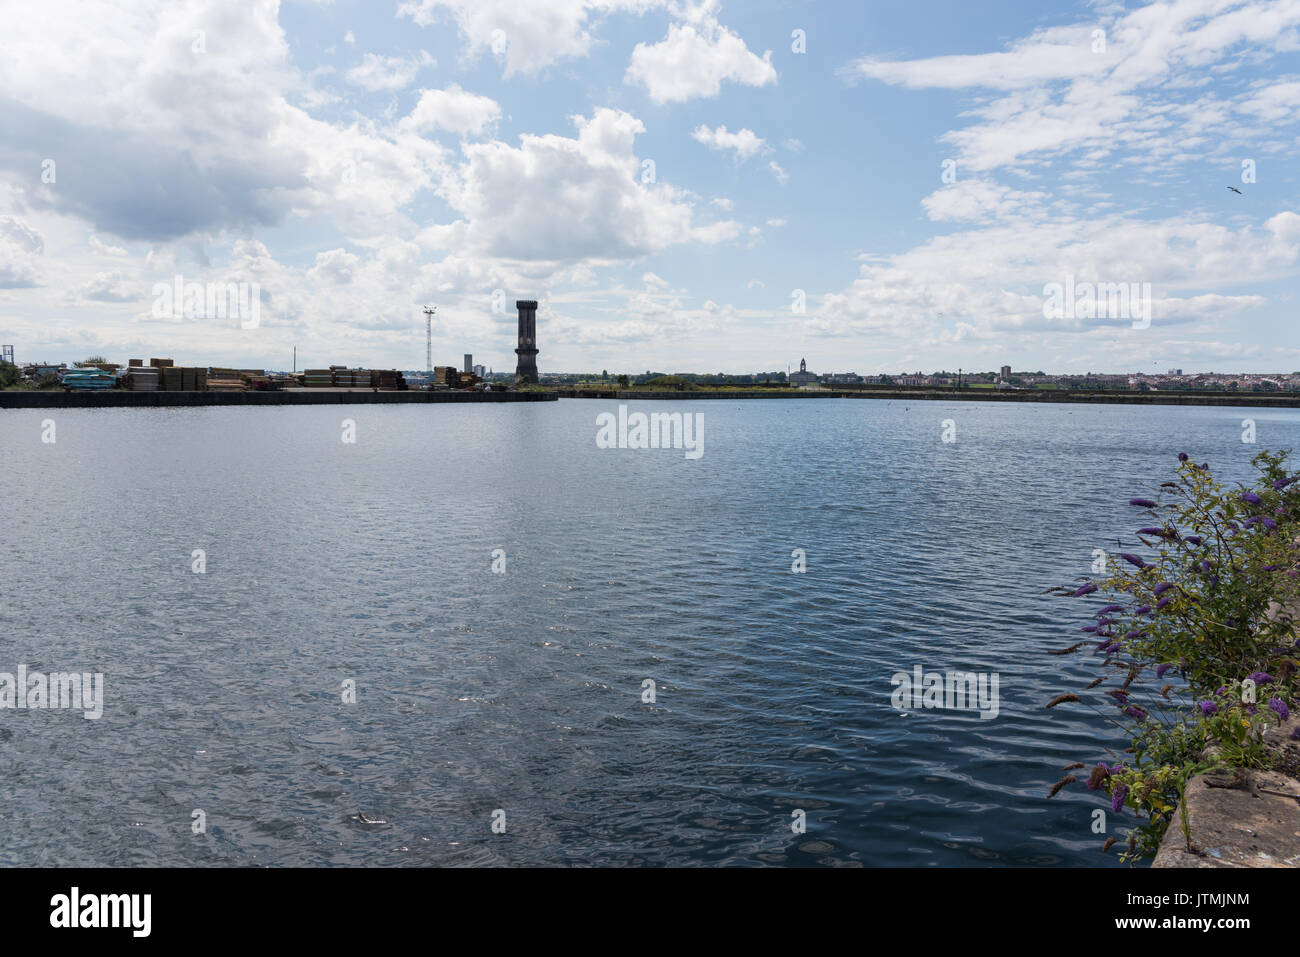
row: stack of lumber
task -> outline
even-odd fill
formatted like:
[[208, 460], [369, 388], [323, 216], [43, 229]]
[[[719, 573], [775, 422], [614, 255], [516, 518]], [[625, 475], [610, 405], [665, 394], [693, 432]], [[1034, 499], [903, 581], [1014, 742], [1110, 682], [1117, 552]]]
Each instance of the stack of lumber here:
[[150, 358], [149, 365], [156, 368], [171, 367], [174, 365], [173, 360], [168, 358], [164, 359], [156, 358]]
[[170, 365], [158, 366], [159, 376], [159, 391], [183, 391], [183, 378], [182, 369]]
[[266, 375], [264, 370], [241, 370], [240, 374], [240, 378], [247, 389], [254, 391], [265, 391], [272, 388], [272, 383], [269, 377]]
[[204, 391], [206, 388], [207, 370], [203, 368], [187, 367], [179, 367], [168, 365], [159, 368], [160, 378], [159, 388], [163, 391]]
[[113, 373], [93, 368], [68, 370], [62, 377], [62, 383], [65, 388], [74, 389], [80, 391], [100, 391], [114, 388], [116, 384], [116, 377]]
[[129, 368], [142, 368], [144, 365], [144, 361], [141, 359], [130, 359], [128, 363]]
[[400, 390], [405, 390], [407, 385], [401, 372], [394, 370], [376, 370], [373, 374], [372, 383], [383, 391]]
[[247, 390], [238, 370], [233, 369], [213, 367], [209, 369], [206, 383], [208, 391], [227, 392], [242, 392]]
[[460, 372], [456, 367], [446, 366], [440, 366], [434, 368], [433, 385], [436, 387], [444, 386], [454, 388], [459, 388], [459, 378]]
[[129, 388], [133, 391], [157, 391], [160, 387], [160, 374], [158, 369], [150, 367], [136, 366], [132, 365], [129, 369], [126, 379]]
[[351, 388], [371, 388], [371, 371], [363, 369], [335, 369], [334, 374], [334, 385], [338, 387]]
[[333, 378], [332, 370], [328, 369], [308, 369], [302, 374], [304, 387], [332, 387], [334, 383]]

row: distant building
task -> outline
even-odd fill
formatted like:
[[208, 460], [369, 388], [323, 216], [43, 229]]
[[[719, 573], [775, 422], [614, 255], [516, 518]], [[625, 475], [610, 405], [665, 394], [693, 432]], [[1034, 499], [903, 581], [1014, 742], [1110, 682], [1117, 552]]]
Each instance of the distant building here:
[[832, 373], [823, 377], [822, 381], [826, 384], [846, 385], [863, 383], [862, 377], [854, 373]]
[[1011, 379], [1012, 370], [1010, 365], [1003, 365], [1000, 370], [1000, 378], [1005, 381]]
[[538, 304], [536, 300], [517, 300], [516, 305], [518, 312], [518, 345], [515, 351], [517, 355], [516, 381], [536, 384], [539, 380], [536, 359], [539, 352], [536, 342], [536, 312]]
[[801, 358], [799, 372], [790, 374], [789, 381], [791, 385], [799, 387], [816, 383], [818, 378], [816, 374], [808, 372], [806, 366], [806, 359]]
[[462, 371], [468, 373], [474, 373], [473, 359], [472, 354], [464, 354], [463, 359], [463, 367]]
[[471, 371], [482, 379], [486, 379], [487, 375], [487, 369], [484, 365], [481, 364], [477, 365], [473, 365]]

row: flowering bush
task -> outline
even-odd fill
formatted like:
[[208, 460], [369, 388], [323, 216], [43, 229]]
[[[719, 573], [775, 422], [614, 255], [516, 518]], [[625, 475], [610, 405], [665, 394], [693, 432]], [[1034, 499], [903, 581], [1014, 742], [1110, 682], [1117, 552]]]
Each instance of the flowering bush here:
[[[1076, 587], [1052, 589], [1076, 598], [1105, 601], [1082, 630], [1092, 638], [1053, 654], [1075, 653], [1093, 643], [1102, 661], [1102, 675], [1085, 688], [1129, 736], [1132, 745], [1116, 764], [1097, 764], [1086, 786], [1108, 793], [1114, 814], [1128, 808], [1138, 817], [1122, 859], [1133, 861], [1156, 852], [1191, 775], [1214, 768], [1265, 767], [1271, 760], [1261, 738], [1268, 724], [1286, 720], [1300, 690], [1293, 626], [1288, 610], [1300, 595], [1300, 476], [1286, 476], [1283, 466], [1288, 454], [1263, 452], [1252, 460], [1261, 475], [1253, 488], [1229, 488], [1215, 481], [1207, 465], [1197, 465], [1181, 453], [1177, 480], [1161, 483], [1160, 499], [1131, 498], [1148, 523], [1136, 531], [1136, 545], [1120, 544], [1102, 576]], [[1063, 693], [1046, 706], [1084, 702], [1078, 694]], [[1076, 779], [1072, 774], [1053, 787], [1052, 795]]]

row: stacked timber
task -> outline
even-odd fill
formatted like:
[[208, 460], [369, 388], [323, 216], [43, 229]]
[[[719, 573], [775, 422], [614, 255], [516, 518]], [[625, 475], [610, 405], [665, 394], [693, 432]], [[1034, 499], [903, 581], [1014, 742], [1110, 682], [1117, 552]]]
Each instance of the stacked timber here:
[[310, 388], [331, 387], [334, 385], [333, 378], [333, 373], [331, 369], [307, 369], [302, 375], [303, 386]]
[[157, 391], [160, 387], [160, 374], [158, 368], [138, 366], [131, 366], [126, 377], [128, 388], [132, 391]]
[[178, 367], [173, 365], [159, 366], [160, 380], [159, 387], [161, 391], [177, 392], [204, 391], [206, 387], [207, 369], [191, 367]]
[[372, 377], [372, 384], [383, 391], [403, 390], [407, 389], [407, 384], [401, 372], [394, 370], [374, 370]]
[[365, 369], [352, 369], [337, 366], [331, 368], [334, 386], [342, 388], [371, 388], [373, 384], [372, 371]]
[[65, 388], [80, 391], [102, 391], [114, 388], [117, 382], [115, 374], [92, 367], [88, 368], [70, 370], [63, 375], [62, 383]]
[[208, 370], [207, 383], [207, 390], [218, 392], [246, 392], [246, 387], [237, 369], [213, 367]]

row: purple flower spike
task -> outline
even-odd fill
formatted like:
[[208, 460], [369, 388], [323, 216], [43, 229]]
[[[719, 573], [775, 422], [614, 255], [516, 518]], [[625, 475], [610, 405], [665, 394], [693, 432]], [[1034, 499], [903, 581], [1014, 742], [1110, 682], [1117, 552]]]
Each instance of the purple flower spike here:
[[1113, 791], [1111, 804], [1113, 813], [1119, 814], [1123, 807], [1129, 788], [1124, 785], [1120, 785]]
[[1285, 721], [1289, 719], [1289, 710], [1285, 702], [1281, 699], [1277, 697], [1271, 697], [1268, 703], [1269, 708], [1275, 712], [1279, 716], [1280, 720]]
[[1148, 714], [1141, 708], [1134, 705], [1124, 709], [1124, 713], [1133, 719], [1139, 724], [1143, 723], [1147, 720]]
[[1201, 545], [1203, 541], [1201, 537], [1193, 535], [1185, 536], [1185, 540], [1197, 546]]
[[1123, 611], [1123, 606], [1118, 604], [1110, 604], [1098, 610], [1095, 616], [1099, 618], [1110, 613], [1115, 612]]
[[1273, 682], [1274, 678], [1266, 672], [1256, 672], [1251, 674], [1247, 677], [1258, 686], [1266, 685]]
[[1147, 614], [1151, 612], [1151, 605], [1142, 605], [1135, 609], [1135, 615], [1143, 615]]
[[1120, 557], [1132, 565], [1138, 568], [1145, 568], [1146, 564], [1144, 560], [1137, 556], [1129, 553], [1121, 553]]
[[1184, 452], [1180, 452], [1178, 455], [1179, 462], [1186, 462], [1189, 458], [1188, 454]]
[[1166, 597], [1162, 598], [1157, 602], [1156, 609], [1158, 611], [1168, 606], [1173, 601], [1172, 597]]
[[1211, 563], [1207, 560], [1203, 560], [1200, 564], [1200, 570], [1204, 573], [1209, 573], [1212, 567]]
[[1259, 504], [1262, 500], [1257, 494], [1250, 492], [1246, 492], [1241, 495], [1241, 500], [1250, 504]]
[[1129, 504], [1134, 506], [1152, 508], [1156, 507], [1157, 503], [1149, 499], [1143, 498], [1134, 498], [1130, 500]]
[[1099, 590], [1095, 584], [1090, 583], [1082, 586], [1073, 593], [1073, 597], [1081, 597]]
[[1137, 534], [1153, 536], [1166, 537], [1168, 533], [1163, 528], [1155, 527], [1144, 527], [1138, 530]]
[[1162, 678], [1167, 671], [1172, 667], [1172, 663], [1162, 663], [1156, 667], [1155, 674], [1157, 679]]
[[1207, 700], [1200, 702], [1200, 709], [1203, 715], [1208, 716], [1216, 714], [1218, 711], [1218, 706], [1214, 701]]
[[1275, 530], [1277, 526], [1273, 519], [1266, 517], [1260, 518], [1260, 523], [1270, 530]]
[[1173, 582], [1163, 582], [1154, 587], [1154, 594], [1160, 595], [1174, 587]]

